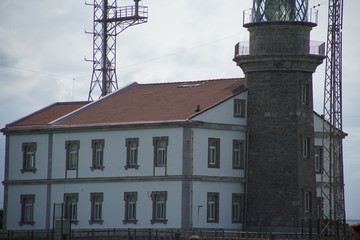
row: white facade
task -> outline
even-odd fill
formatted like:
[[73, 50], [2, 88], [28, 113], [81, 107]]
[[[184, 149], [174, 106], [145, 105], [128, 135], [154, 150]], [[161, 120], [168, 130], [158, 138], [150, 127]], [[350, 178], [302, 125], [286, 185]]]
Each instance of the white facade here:
[[[246, 102], [246, 91], [224, 101], [192, 119], [192, 121], [180, 123], [146, 124], [139, 126], [131, 125], [107, 128], [92, 126], [87, 129], [28, 132], [7, 135], [6, 177], [5, 182], [5, 225], [8, 230], [52, 229], [53, 225], [54, 204], [63, 203], [67, 194], [76, 196], [76, 219], [73, 219], [72, 229], [93, 228], [218, 228], [241, 230], [244, 211], [244, 187], [246, 147], [246, 117], [234, 117], [234, 99], [240, 99]], [[167, 137], [165, 166], [156, 167], [154, 161], [154, 140], [158, 137]], [[24, 171], [24, 159], [23, 145], [36, 142], [35, 167], [32, 171]], [[126, 140], [138, 138], [137, 167], [127, 168], [127, 153]], [[76, 169], [68, 170], [66, 142], [78, 141], [78, 159]], [[127, 193], [136, 193], [136, 221], [125, 221], [126, 205], [124, 197]], [[103, 140], [103, 159], [102, 168], [93, 169], [93, 140]], [[213, 167], [209, 162], [209, 139], [214, 139], [219, 142], [219, 148], [213, 151], [220, 152], [218, 162]], [[244, 159], [241, 167], [233, 167], [234, 140], [243, 145], [244, 149], [240, 151]], [[92, 205], [92, 194], [101, 196], [101, 220], [92, 221], [94, 209]], [[165, 213], [154, 209], [154, 194], [165, 194]], [[165, 214], [165, 219], [154, 221], [154, 214]], [[213, 213], [209, 208], [209, 201], [215, 196]], [[22, 218], [32, 210], [31, 221]], [[29, 196], [32, 205], [28, 208], [24, 207]]]

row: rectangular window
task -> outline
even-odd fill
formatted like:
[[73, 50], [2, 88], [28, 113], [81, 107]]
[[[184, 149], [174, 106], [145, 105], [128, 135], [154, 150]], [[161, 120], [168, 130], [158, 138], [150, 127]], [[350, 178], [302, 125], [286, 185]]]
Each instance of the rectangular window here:
[[234, 117], [241, 118], [245, 118], [245, 100], [239, 99], [234, 99]]
[[302, 142], [302, 146], [303, 158], [309, 158], [310, 156], [310, 138], [304, 137]]
[[245, 155], [245, 146], [244, 141], [238, 140], [233, 140], [233, 169], [244, 169]]
[[67, 170], [76, 170], [78, 165], [79, 150], [80, 146], [80, 141], [78, 140], [74, 141], [67, 141], [65, 142], [66, 154], [66, 162]]
[[23, 158], [23, 166], [21, 171], [22, 173], [27, 172], [36, 172], [35, 164], [36, 154], [37, 144], [36, 142], [32, 142], [30, 143], [24, 143], [22, 144]]
[[242, 222], [242, 218], [243, 200], [243, 195], [239, 194], [233, 194], [232, 197], [232, 222], [234, 223], [238, 223]]
[[64, 194], [65, 212], [65, 219], [69, 220], [73, 223], [77, 223], [77, 209], [78, 197], [78, 193], [66, 193], [68, 194]]
[[102, 216], [102, 209], [103, 197], [103, 193], [92, 193], [90, 194], [91, 204], [91, 218], [89, 222], [90, 224], [99, 223], [97, 224], [101, 224], [103, 223]]
[[304, 105], [309, 105], [309, 86], [308, 84], [304, 84], [303, 86], [302, 84], [301, 97], [301, 103]]
[[219, 168], [220, 166], [220, 139], [216, 138], [209, 138], [208, 141], [208, 167], [211, 168]]
[[211, 222], [218, 223], [219, 221], [219, 193], [207, 193], [207, 222]]
[[310, 192], [305, 192], [304, 195], [304, 211], [307, 213], [311, 213], [312, 211], [312, 193]]
[[136, 168], [136, 170], [139, 166], [138, 165], [138, 153], [139, 139], [137, 138], [127, 138], [126, 141], [126, 152], [127, 150], [126, 157], [126, 165], [125, 167], [126, 169], [131, 168]]
[[158, 192], [152, 192], [151, 196], [152, 198], [153, 205], [152, 218], [151, 222], [152, 224], [157, 223], [167, 223], [166, 214], [166, 210], [167, 192], [165, 191], [162, 191]]
[[322, 173], [323, 156], [323, 151], [322, 147], [315, 147], [315, 172], [318, 173]]
[[136, 211], [137, 193], [135, 192], [126, 192], [124, 193], [125, 209], [125, 218], [123, 221], [124, 224], [129, 223], [137, 223], [136, 215]]
[[165, 167], [167, 162], [167, 153], [168, 137], [155, 137], [153, 138], [154, 152], [154, 166], [157, 167]]
[[104, 168], [103, 162], [104, 156], [104, 150], [105, 144], [104, 139], [100, 139], [96, 140], [92, 140], [92, 165], [91, 170], [98, 169], [103, 170]]
[[34, 211], [35, 195], [21, 195], [20, 199], [21, 203], [21, 218], [19, 224], [22, 225], [34, 225]]

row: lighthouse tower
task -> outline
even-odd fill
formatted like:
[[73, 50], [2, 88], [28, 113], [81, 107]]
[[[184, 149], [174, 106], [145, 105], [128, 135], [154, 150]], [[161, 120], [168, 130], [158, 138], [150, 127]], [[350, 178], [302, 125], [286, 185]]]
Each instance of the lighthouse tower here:
[[234, 60], [244, 73], [248, 90], [248, 153], [246, 192], [245, 230], [252, 231], [299, 231], [303, 224], [315, 223], [316, 217], [316, 183], [314, 165], [314, 141], [312, 75], [326, 56], [310, 53], [310, 32], [317, 24], [309, 18], [308, 7], [308, 0], [254, 0], [253, 5], [248, 22], [243, 23], [250, 33], [249, 51], [244, 53], [237, 44]]

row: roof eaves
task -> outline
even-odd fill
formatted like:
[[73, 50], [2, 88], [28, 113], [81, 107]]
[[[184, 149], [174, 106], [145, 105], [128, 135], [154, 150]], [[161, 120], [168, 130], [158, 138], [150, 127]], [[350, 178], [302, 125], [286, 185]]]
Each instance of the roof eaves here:
[[239, 90], [235, 93], [215, 103], [214, 104], [207, 107], [202, 110], [191, 115], [187, 118], [187, 120], [191, 120], [197, 116], [202, 114], [207, 111], [213, 108], [230, 99], [242, 93], [247, 91], [249, 89], [247, 89], [242, 85]]
[[49, 123], [50, 124], [52, 125], [57, 124], [74, 116], [77, 114], [82, 112], [88, 109], [101, 103], [102, 102], [107, 100], [130, 89], [138, 84], [137, 82], [133, 82], [128, 85], [106, 96], [88, 104], [65, 115]]

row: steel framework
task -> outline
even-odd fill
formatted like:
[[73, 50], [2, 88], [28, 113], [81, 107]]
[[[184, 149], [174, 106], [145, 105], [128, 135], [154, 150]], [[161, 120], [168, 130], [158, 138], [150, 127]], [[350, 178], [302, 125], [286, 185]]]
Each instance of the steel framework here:
[[321, 193], [322, 205], [321, 234], [324, 235], [340, 236], [345, 234], [345, 212], [344, 189], [343, 164], [343, 151], [342, 140], [345, 136], [342, 130], [342, 35], [343, 13], [343, 0], [329, 0], [328, 25], [326, 61], [324, 93], [324, 106], [323, 110], [324, 122], [323, 133], [324, 131], [323, 142], [323, 164], [321, 181], [322, 181]]
[[94, 100], [94, 95], [100, 98], [118, 89], [118, 86], [116, 72], [116, 36], [127, 28], [136, 25], [147, 22], [147, 17], [148, 9], [144, 6], [139, 6], [140, 0], [134, 0], [136, 6], [131, 6], [117, 7], [117, 0], [94, 0], [93, 4], [85, 3], [94, 7], [94, 21], [93, 32], [86, 32], [93, 35], [93, 59], [89, 61], [93, 62], [93, 70], [89, 92], [88, 99], [90, 101]]

